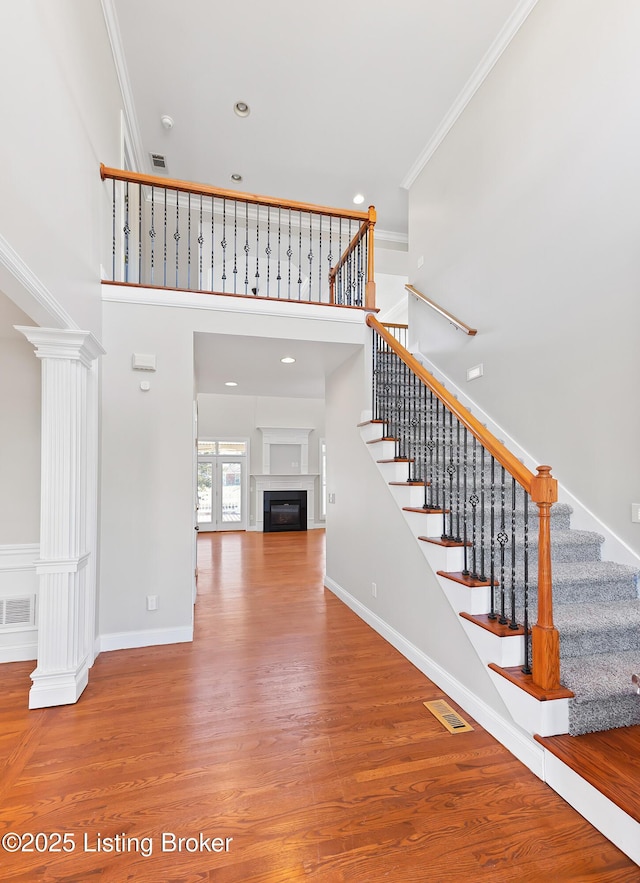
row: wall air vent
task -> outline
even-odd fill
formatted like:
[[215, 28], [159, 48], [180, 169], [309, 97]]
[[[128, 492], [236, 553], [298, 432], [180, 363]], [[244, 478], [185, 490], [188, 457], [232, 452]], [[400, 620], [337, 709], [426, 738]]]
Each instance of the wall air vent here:
[[20, 626], [35, 626], [35, 595], [27, 595], [0, 599], [0, 628], [14, 628]]
[[166, 160], [165, 156], [158, 154], [150, 153], [152, 164], [154, 170], [159, 170], [166, 171], [167, 167]]

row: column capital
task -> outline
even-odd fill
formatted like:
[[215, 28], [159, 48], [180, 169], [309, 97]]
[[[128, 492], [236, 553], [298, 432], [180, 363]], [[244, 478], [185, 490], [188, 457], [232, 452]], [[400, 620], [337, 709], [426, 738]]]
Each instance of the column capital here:
[[22, 333], [35, 348], [36, 357], [43, 359], [63, 359], [75, 361], [79, 361], [88, 368], [99, 355], [104, 354], [105, 350], [91, 332], [72, 329], [60, 329], [44, 328], [33, 326], [13, 326], [16, 330]]

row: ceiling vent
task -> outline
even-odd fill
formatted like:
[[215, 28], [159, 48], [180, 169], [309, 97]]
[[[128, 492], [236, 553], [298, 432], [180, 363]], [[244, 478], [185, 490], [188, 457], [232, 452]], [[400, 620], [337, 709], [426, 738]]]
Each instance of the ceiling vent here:
[[167, 166], [165, 156], [158, 154], [150, 153], [152, 164], [154, 170], [162, 170], [166, 171]]

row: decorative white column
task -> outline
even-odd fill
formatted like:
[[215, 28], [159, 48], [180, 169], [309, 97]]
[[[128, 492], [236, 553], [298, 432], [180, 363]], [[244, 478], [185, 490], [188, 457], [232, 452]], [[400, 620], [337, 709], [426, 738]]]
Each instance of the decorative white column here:
[[104, 350], [90, 332], [26, 327], [18, 328], [36, 348], [36, 355], [42, 362], [41, 490], [40, 559], [35, 563], [39, 581], [38, 622], [38, 658], [29, 699], [30, 709], [76, 702], [88, 682], [88, 671], [94, 660], [95, 610], [95, 557], [97, 513], [97, 393], [97, 366], [93, 363]]

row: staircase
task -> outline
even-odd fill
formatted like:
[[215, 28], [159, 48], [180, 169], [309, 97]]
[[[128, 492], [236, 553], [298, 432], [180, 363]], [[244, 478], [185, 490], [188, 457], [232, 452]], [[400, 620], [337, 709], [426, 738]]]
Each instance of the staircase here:
[[[537, 541], [537, 515], [528, 512], [525, 494], [516, 496], [516, 481], [503, 474], [496, 477], [493, 458], [480, 459], [474, 447], [473, 482], [466, 436], [463, 450], [460, 433], [447, 425], [446, 417], [428, 442], [424, 423], [428, 418], [424, 395], [416, 392], [416, 379], [405, 365], [399, 366], [386, 346], [379, 351], [377, 370], [400, 413], [361, 425], [361, 434], [426, 557], [482, 661], [490, 667], [494, 681], [518, 723], [531, 733], [545, 736], [565, 732], [575, 735], [640, 724], [640, 700], [631, 682], [631, 674], [640, 670], [640, 601], [638, 597], [638, 570], [629, 566], [601, 560], [602, 535], [571, 528], [571, 506], [555, 502], [550, 511], [554, 621], [560, 633], [560, 679], [564, 690], [548, 693], [532, 690], [530, 680], [520, 672], [528, 667], [529, 649], [524, 634], [538, 618]], [[470, 538], [492, 519], [497, 519], [502, 537], [492, 553], [492, 580], [509, 590], [492, 602], [491, 581], [484, 561], [480, 566], [484, 579], [474, 580], [480, 562], [470, 560], [478, 545], [478, 537]], [[430, 483], [442, 483], [438, 510], [429, 501]], [[424, 465], [435, 445], [436, 438], [439, 462], [437, 471]]]

